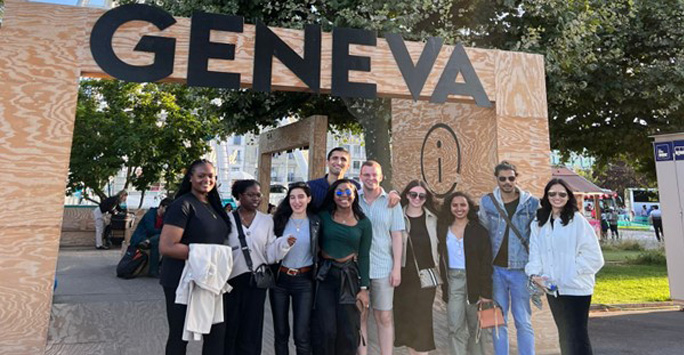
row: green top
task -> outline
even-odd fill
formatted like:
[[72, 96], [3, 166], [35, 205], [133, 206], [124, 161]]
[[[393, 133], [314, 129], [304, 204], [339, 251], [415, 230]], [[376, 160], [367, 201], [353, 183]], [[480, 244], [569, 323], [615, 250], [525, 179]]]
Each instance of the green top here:
[[353, 253], [357, 254], [358, 263], [362, 286], [370, 286], [370, 281], [369, 274], [370, 260], [369, 256], [372, 238], [372, 228], [370, 220], [367, 218], [362, 219], [354, 226], [349, 226], [335, 222], [329, 211], [323, 211], [319, 213], [322, 224], [322, 233], [320, 239], [320, 244], [323, 251], [332, 258], [339, 259], [346, 257]]

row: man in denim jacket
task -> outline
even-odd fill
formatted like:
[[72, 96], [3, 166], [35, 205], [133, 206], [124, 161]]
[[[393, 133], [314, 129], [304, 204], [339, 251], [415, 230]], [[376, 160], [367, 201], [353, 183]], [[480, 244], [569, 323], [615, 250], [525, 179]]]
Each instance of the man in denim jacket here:
[[[531, 323], [531, 314], [530, 297], [527, 287], [527, 278], [524, 268], [528, 260], [527, 246], [529, 242], [530, 232], [530, 225], [539, 206], [539, 200], [516, 186], [518, 172], [514, 165], [506, 161], [503, 161], [495, 167], [494, 174], [497, 180], [498, 187], [493, 191], [494, 199], [488, 194], [482, 197], [480, 203], [479, 218], [481, 222], [488, 230], [491, 242], [493, 261], [493, 298], [503, 309], [505, 320], [511, 308], [517, 332], [517, 340], [518, 353], [522, 355], [531, 355], [535, 353], [534, 346], [534, 334]], [[504, 327], [493, 335], [494, 348], [497, 355], [509, 355], [508, 329]], [[509, 217], [512, 223], [521, 234], [520, 238], [509, 228], [505, 219], [494, 204], [498, 205]]]

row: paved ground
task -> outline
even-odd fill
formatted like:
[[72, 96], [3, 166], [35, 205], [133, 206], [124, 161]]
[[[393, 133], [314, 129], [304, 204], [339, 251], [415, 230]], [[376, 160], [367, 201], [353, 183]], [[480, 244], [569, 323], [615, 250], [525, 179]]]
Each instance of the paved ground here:
[[[61, 249], [57, 269], [58, 286], [54, 296], [46, 354], [74, 355], [117, 354], [162, 354], [167, 330], [162, 290], [157, 279], [143, 278], [124, 280], [115, 277], [115, 267], [121, 253], [117, 250], [101, 251], [88, 249]], [[670, 311], [671, 312], [591, 314], [590, 328], [595, 354], [684, 354], [684, 312]], [[436, 339], [438, 350], [430, 354], [446, 354], [446, 322], [443, 302], [437, 301], [434, 310]], [[542, 323], [534, 327], [547, 338], [539, 345], [538, 354], [552, 354], [557, 352], [549, 341], [555, 337], [555, 328], [540, 316]], [[267, 308], [264, 329], [264, 354], [274, 354], [271, 343], [273, 338], [270, 312]], [[652, 235], [635, 232], [626, 232], [623, 238], [640, 240], [652, 247], [658, 246]], [[190, 343], [188, 354], [200, 354], [200, 343]], [[378, 354], [374, 340], [376, 335], [370, 334], [371, 354]], [[395, 354], [406, 354], [405, 349], [396, 349]]]

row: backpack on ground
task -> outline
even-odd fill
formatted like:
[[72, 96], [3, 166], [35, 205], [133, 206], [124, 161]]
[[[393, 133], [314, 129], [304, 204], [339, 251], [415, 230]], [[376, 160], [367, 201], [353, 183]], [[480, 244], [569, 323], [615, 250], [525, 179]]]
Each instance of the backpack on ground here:
[[131, 245], [127, 249], [124, 255], [118, 264], [116, 269], [117, 277], [125, 279], [130, 279], [138, 276], [145, 268], [148, 262], [148, 254], [141, 250], [136, 246]]

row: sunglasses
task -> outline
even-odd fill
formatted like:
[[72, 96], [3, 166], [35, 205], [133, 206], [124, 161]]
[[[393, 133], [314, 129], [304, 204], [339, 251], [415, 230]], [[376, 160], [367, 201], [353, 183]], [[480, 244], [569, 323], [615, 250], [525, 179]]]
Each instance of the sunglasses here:
[[568, 193], [564, 192], [548, 192], [548, 196], [551, 197], [555, 197], [557, 195], [562, 198], [566, 198], [568, 195]]
[[501, 182], [505, 182], [508, 178], [508, 181], [513, 182], [516, 180], [516, 176], [512, 176], [504, 177], [506, 176], [501, 176], [497, 179]]
[[335, 193], [336, 196], [340, 197], [344, 195], [349, 196], [351, 196], [353, 193], [351, 189], [348, 189], [344, 190], [336, 190]]
[[414, 199], [418, 198], [420, 200], [425, 200], [427, 196], [425, 193], [409, 192], [408, 191], [407, 195], [409, 198]]

